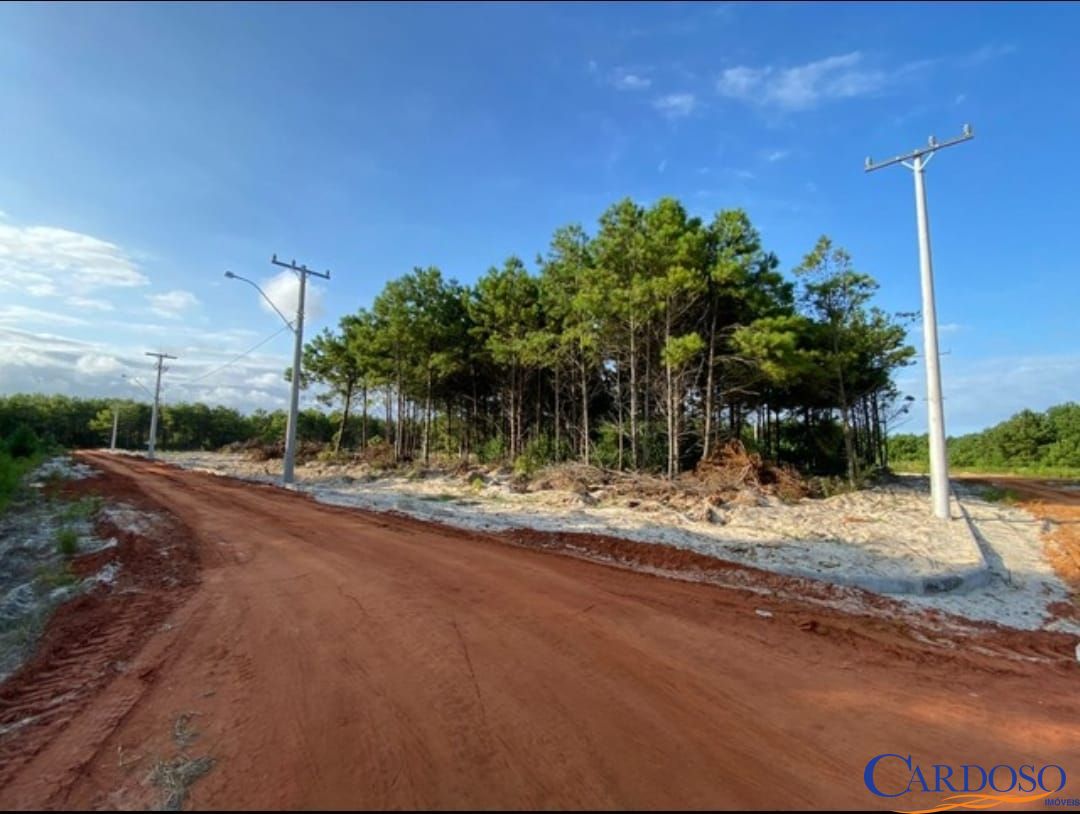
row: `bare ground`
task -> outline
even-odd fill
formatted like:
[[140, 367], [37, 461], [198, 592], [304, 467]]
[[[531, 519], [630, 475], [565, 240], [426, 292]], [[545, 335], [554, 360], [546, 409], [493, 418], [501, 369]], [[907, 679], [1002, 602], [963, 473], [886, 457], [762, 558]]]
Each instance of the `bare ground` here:
[[589, 535], [516, 531], [491, 535], [317, 503], [303, 494], [93, 453], [83, 458], [106, 472], [86, 487], [170, 515], [164, 529], [121, 538], [118, 584], [83, 609], [65, 608], [51, 622], [40, 656], [0, 688], [0, 723], [35, 720], [0, 736], [0, 804], [8, 808], [137, 808], [163, 803], [162, 772], [207, 769], [184, 787], [188, 806], [227, 808], [448, 808], [885, 807], [862, 786], [862, 767], [878, 752], [912, 753], [920, 762], [1080, 764], [1080, 705], [1073, 637], [1051, 632], [1008, 630], [909, 608], [872, 595], [733, 565], [696, 553]]

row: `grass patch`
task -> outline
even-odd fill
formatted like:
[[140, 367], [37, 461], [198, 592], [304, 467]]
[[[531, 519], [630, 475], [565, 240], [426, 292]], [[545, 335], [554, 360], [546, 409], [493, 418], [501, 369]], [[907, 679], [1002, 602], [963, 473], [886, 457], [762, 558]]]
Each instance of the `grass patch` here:
[[457, 500], [457, 496], [452, 494], [445, 493], [441, 493], [436, 495], [429, 495], [421, 496], [420, 500], [432, 502], [452, 502]]
[[57, 550], [65, 557], [73, 557], [78, 551], [78, 543], [79, 535], [74, 529], [68, 528], [62, 528], [57, 535]]
[[58, 567], [43, 567], [36, 572], [36, 578], [42, 582], [48, 589], [53, 590], [57, 588], [70, 586], [75, 584], [79, 581], [77, 576], [71, 571], [68, 565], [65, 563]]
[[216, 760], [207, 756], [192, 758], [185, 755], [181, 755], [170, 761], [158, 761], [150, 773], [151, 783], [163, 791], [163, 797], [158, 810], [166, 811], [181, 811], [192, 785], [214, 767]]
[[[949, 469], [950, 474], [981, 475], [995, 475], [1029, 477], [1035, 477], [1053, 479], [1068, 479], [1073, 480], [1080, 479], [1080, 468], [1060, 466], [1019, 466], [989, 467], [957, 466], [950, 464]], [[890, 469], [898, 473], [928, 475], [929, 471], [928, 463], [922, 461], [890, 461]]]
[[152, 784], [162, 790], [164, 794], [157, 810], [174, 811], [182, 811], [191, 786], [214, 767], [216, 761], [208, 756], [192, 757], [184, 753], [188, 746], [198, 737], [199, 733], [191, 724], [197, 713], [185, 712], [180, 714], [174, 722], [172, 734], [173, 740], [181, 753], [170, 761], [158, 760], [151, 771], [149, 778]]
[[174, 723], [173, 732], [173, 740], [179, 748], [185, 749], [198, 737], [198, 733], [192, 725], [192, 721], [196, 714], [188, 711], [178, 716]]
[[82, 498], [67, 505], [61, 513], [61, 520], [66, 522], [89, 521], [98, 514], [104, 505], [104, 498], [95, 495]]
[[1020, 496], [1013, 490], [1005, 488], [1005, 489], [994, 486], [987, 486], [980, 488], [980, 495], [985, 501], [996, 503], [1002, 503], [1011, 505], [1019, 502]]

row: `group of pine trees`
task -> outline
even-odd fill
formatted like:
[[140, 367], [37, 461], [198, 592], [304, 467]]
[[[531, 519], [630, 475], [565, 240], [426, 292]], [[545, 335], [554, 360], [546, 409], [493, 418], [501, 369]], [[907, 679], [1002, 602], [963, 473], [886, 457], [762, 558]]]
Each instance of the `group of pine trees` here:
[[[872, 305], [876, 281], [855, 269], [848, 254], [823, 236], [787, 279], [743, 210], [720, 211], [709, 223], [690, 215], [676, 199], [664, 198], [647, 208], [623, 199], [603, 213], [594, 236], [577, 225], [557, 229], [533, 274], [514, 256], [467, 286], [445, 278], [436, 267], [420, 268], [388, 283], [370, 306], [342, 318], [336, 330], [324, 330], [304, 347], [303, 384], [320, 386], [323, 400], [340, 407], [336, 448], [385, 444], [396, 460], [430, 459], [432, 455], [501, 459], [532, 465], [573, 459], [614, 468], [652, 470], [673, 476], [736, 437], [766, 456], [817, 471], [845, 472], [853, 481], [865, 469], [886, 464], [886, 434], [890, 420], [903, 409], [891, 376], [913, 356], [902, 320]], [[379, 416], [381, 434], [373, 431], [372, 416]]]

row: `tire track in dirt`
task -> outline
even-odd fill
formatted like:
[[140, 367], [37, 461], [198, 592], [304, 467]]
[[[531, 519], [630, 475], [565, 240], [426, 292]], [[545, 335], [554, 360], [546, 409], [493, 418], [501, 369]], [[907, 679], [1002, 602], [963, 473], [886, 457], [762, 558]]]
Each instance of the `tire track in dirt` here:
[[[95, 532], [102, 538], [116, 538], [116, 547], [73, 559], [72, 572], [85, 577], [109, 561], [119, 567], [114, 583], [98, 586], [59, 607], [51, 616], [33, 657], [0, 686], [0, 787], [6, 786], [18, 770], [48, 747], [60, 731], [81, 722], [107, 732], [125, 712], [123, 703], [105, 711], [104, 720], [82, 715], [100, 690], [128, 671], [128, 661], [177, 606], [189, 596], [199, 580], [196, 544], [180, 523], [158, 508], [150, 509], [145, 498], [126, 479], [104, 476], [68, 482], [63, 490], [71, 498], [93, 495], [117, 499], [155, 513], [154, 532], [137, 534], [118, 527], [106, 519], [97, 520]], [[83, 764], [92, 758], [92, 752], [68, 761], [60, 773], [75, 777]], [[136, 686], [154, 678], [140, 675]]]

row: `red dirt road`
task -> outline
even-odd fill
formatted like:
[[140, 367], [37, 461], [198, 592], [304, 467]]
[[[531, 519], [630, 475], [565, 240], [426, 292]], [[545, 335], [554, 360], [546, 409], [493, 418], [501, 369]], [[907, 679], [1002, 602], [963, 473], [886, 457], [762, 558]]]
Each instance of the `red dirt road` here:
[[[851, 615], [776, 594], [782, 581], [741, 569], [765, 594], [660, 578], [410, 520], [320, 505], [302, 495], [100, 453], [82, 457], [107, 472], [95, 488], [171, 511], [172, 546], [181, 551], [183, 534], [197, 550], [201, 576], [163, 622], [158, 618], [115, 678], [85, 698], [60, 731], [26, 749], [0, 791], [4, 808], [141, 807], [158, 803], [161, 792], [146, 779], [154, 763], [180, 754], [213, 757], [216, 766], [190, 788], [189, 808], [921, 808], [940, 802], [939, 794], [888, 800], [871, 796], [862, 782], [865, 763], [880, 752], [911, 754], [917, 763], [1058, 763], [1071, 775], [1063, 795], [1080, 796], [1080, 676], [1068, 636], [976, 630], [963, 640], [926, 636], [925, 619]], [[882, 783], [903, 786], [908, 778], [882, 773]], [[59, 681], [68, 663], [48, 668]]]

